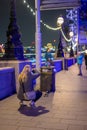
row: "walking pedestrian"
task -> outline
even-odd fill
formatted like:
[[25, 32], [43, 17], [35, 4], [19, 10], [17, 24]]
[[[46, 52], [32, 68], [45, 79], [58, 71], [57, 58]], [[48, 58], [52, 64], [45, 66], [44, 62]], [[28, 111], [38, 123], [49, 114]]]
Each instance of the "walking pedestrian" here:
[[83, 55], [81, 52], [78, 52], [77, 57], [77, 63], [79, 71], [78, 76], [82, 76], [82, 65], [84, 56]]

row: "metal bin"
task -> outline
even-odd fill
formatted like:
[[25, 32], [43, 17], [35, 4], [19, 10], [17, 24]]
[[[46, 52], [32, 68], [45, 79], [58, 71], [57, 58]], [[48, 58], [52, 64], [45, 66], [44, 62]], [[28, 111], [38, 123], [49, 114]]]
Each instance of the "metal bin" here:
[[48, 91], [49, 92], [54, 92], [55, 90], [55, 76], [54, 67], [52, 66], [47, 66], [49, 67], [43, 66], [45, 67], [41, 67], [41, 71], [40, 82], [40, 90], [44, 92]]

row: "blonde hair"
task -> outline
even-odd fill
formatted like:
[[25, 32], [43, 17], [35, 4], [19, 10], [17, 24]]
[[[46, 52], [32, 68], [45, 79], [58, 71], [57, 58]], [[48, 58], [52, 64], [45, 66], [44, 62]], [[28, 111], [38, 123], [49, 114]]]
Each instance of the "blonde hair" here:
[[26, 82], [24, 81], [26, 81], [28, 77], [27, 76], [28, 72], [31, 72], [31, 66], [29, 65], [25, 65], [21, 73], [19, 74], [18, 79], [20, 81]]

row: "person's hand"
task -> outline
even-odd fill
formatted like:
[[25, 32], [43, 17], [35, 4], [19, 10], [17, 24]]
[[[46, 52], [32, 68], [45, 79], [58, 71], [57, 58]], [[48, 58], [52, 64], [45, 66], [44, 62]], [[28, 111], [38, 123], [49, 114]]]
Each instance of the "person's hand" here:
[[34, 69], [32, 69], [32, 72], [35, 73], [37, 71]]

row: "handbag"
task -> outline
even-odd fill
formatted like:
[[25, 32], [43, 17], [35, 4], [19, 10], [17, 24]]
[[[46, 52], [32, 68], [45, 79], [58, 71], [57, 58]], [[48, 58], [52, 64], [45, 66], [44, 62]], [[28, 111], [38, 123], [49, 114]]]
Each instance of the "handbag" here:
[[25, 90], [23, 82], [22, 81], [22, 85], [24, 96], [25, 99], [32, 100], [36, 98], [36, 92], [34, 91], [25, 92]]
[[31, 92], [26, 92], [26, 95], [29, 100], [34, 100], [36, 97], [36, 92], [34, 91], [29, 91]]

